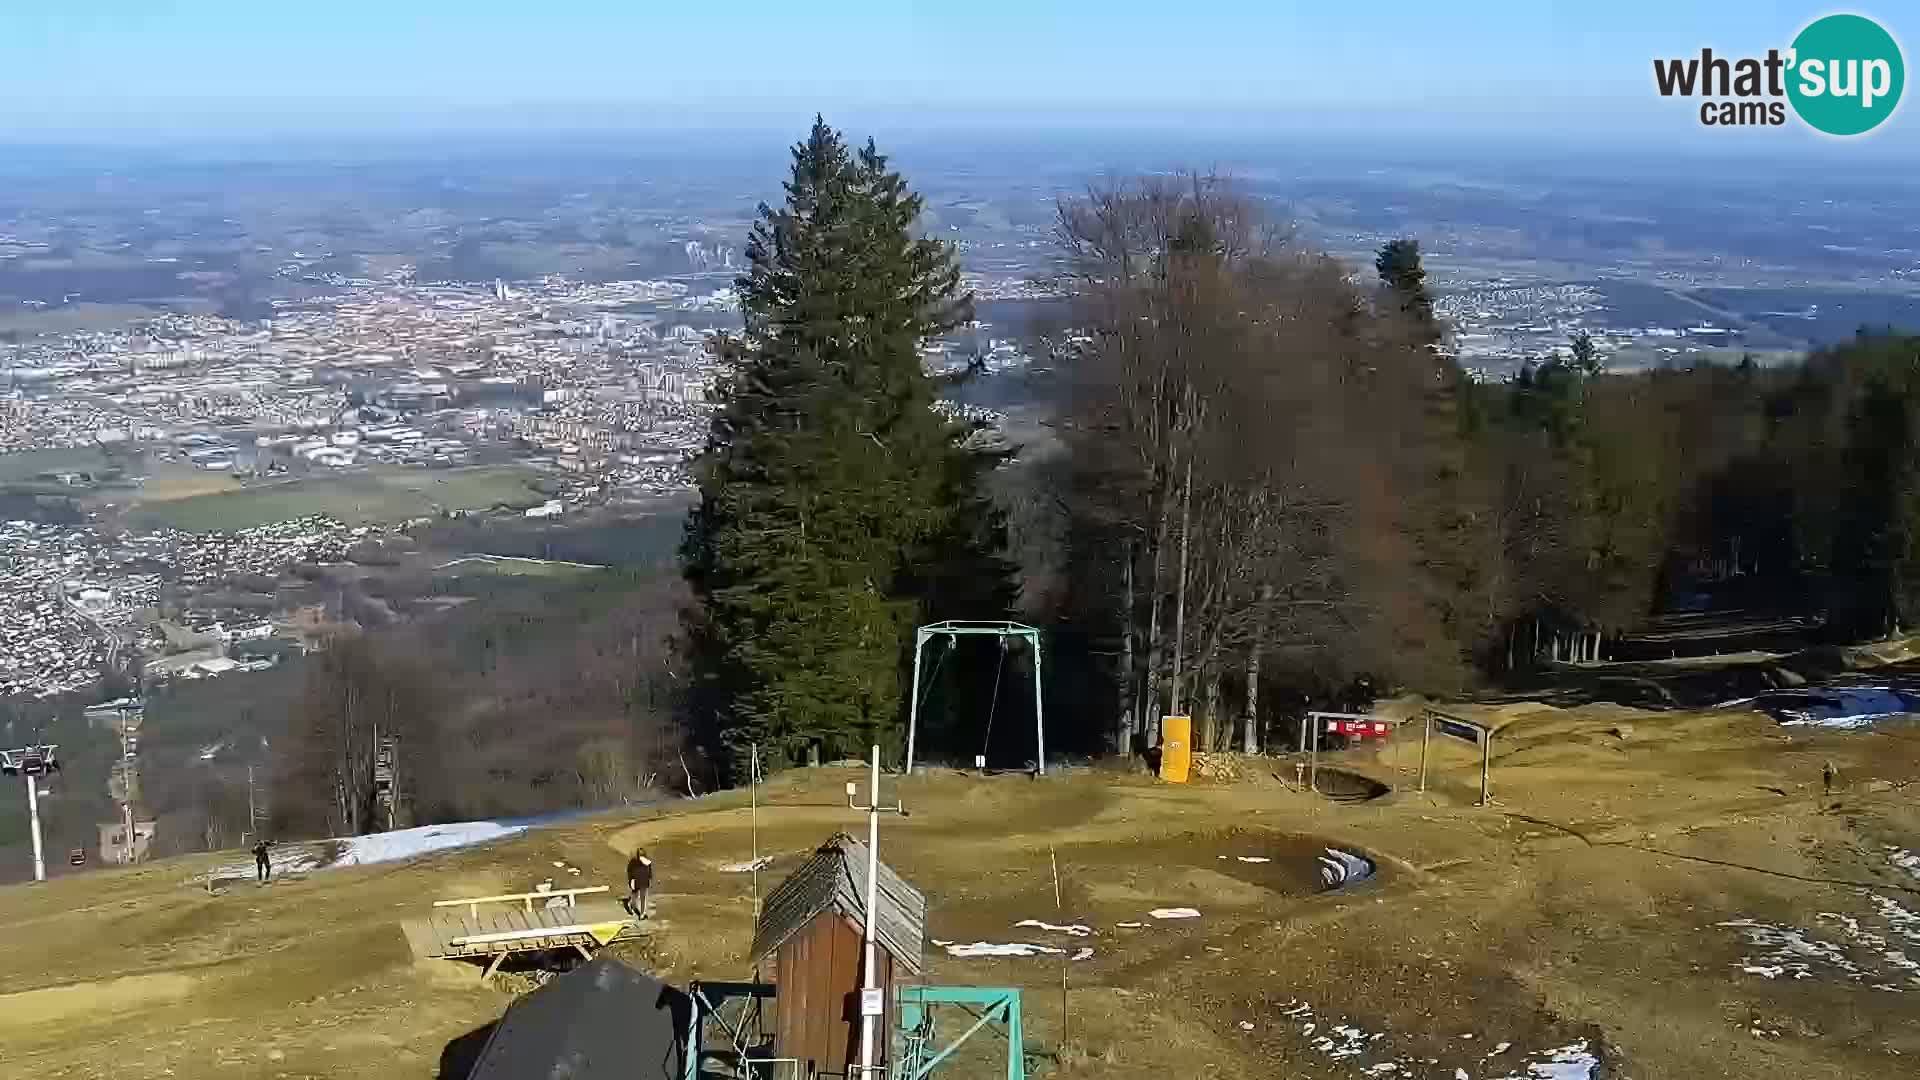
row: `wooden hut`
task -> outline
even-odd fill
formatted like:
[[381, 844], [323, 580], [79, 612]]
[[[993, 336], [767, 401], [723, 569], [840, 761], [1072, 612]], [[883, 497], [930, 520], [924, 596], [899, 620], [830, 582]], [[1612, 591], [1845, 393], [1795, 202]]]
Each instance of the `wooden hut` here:
[[[863, 956], [868, 855], [867, 845], [843, 833], [829, 840], [805, 863], [768, 895], [755, 934], [752, 956], [755, 965], [773, 955], [776, 988], [775, 1056], [805, 1061], [816, 1076], [854, 1076], [858, 1071], [861, 1031], [860, 992], [864, 986]], [[893, 1021], [893, 989], [896, 978], [922, 974], [927, 904], [924, 896], [883, 863], [878, 868], [876, 935], [876, 983], [883, 991], [887, 1011], [879, 1020], [875, 1064], [884, 1063]]]

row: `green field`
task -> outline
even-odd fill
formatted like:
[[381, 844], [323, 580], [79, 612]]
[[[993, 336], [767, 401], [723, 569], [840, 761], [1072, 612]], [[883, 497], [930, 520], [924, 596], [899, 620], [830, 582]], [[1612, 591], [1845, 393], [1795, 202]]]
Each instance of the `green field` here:
[[498, 505], [521, 507], [538, 504], [544, 498], [530, 486], [536, 473], [518, 466], [486, 466], [451, 470], [382, 469], [339, 475], [309, 477], [142, 505], [129, 512], [130, 523], [140, 527], [165, 527], [197, 532], [234, 530], [316, 514], [325, 514], [348, 523], [390, 523], [456, 509], [485, 509]]
[[72, 470], [76, 471], [99, 472], [107, 466], [107, 458], [99, 449], [90, 447], [42, 449], [0, 453], [0, 483], [27, 481], [42, 473]]

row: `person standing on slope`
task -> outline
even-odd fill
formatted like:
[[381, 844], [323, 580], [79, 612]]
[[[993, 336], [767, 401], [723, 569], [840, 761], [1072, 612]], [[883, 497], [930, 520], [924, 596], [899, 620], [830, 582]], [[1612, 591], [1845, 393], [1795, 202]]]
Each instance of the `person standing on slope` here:
[[270, 881], [271, 874], [270, 847], [272, 842], [263, 839], [251, 849], [256, 861], [256, 876], [257, 882], [263, 884]]
[[636, 850], [628, 864], [627, 871], [629, 890], [626, 906], [635, 919], [645, 919], [649, 913], [649, 891], [653, 878], [653, 864], [642, 850]]

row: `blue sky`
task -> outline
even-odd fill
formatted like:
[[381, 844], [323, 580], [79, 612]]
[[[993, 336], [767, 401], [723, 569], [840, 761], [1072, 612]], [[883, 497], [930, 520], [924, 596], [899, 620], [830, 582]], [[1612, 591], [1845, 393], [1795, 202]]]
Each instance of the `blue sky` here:
[[[147, 135], [449, 130], [577, 130], [713, 126], [794, 127], [818, 108], [837, 121], [1042, 126], [1057, 123], [1346, 131], [1410, 131], [1617, 136], [1700, 133], [1685, 104], [1659, 101], [1651, 91], [1651, 59], [1696, 53], [1703, 44], [1740, 56], [1787, 44], [1798, 27], [1830, 9], [1803, 3], [1612, 0], [1598, 3], [1377, 0], [1328, 2], [1002, 0], [765, 2], [761, 0], [561, 0], [550, 2], [367, 0], [5, 0], [0, 15], [0, 138], [86, 141]], [[1902, 34], [1901, 4], [1860, 8]]]

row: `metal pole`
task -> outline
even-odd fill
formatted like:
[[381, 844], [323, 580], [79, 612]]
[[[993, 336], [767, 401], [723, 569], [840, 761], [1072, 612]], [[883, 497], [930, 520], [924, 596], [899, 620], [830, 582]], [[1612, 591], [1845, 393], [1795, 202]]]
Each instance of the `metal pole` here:
[[757, 742], [751, 744], [750, 755], [750, 829], [752, 836], [752, 859], [750, 863], [750, 869], [752, 877], [752, 902], [754, 918], [757, 920], [759, 914], [758, 899], [758, 875], [759, 863], [757, 837], [757, 785], [759, 777], [759, 770], [757, 752]]
[[1432, 723], [1432, 710], [1423, 710], [1424, 729], [1419, 772], [1419, 791], [1424, 794], [1426, 787], [1427, 765]]
[[1312, 741], [1312, 750], [1310, 760], [1309, 789], [1317, 793], [1317, 756], [1320, 728], [1325, 721], [1323, 717], [1316, 715], [1310, 715], [1310, 720], [1313, 726]]
[[43, 882], [46, 878], [40, 817], [38, 806], [38, 779], [23, 767], [22, 772], [26, 782], [31, 825], [33, 848], [35, 880]]
[[[878, 862], [877, 855], [879, 808], [880, 749], [876, 743], [871, 750], [871, 776], [869, 794], [869, 841], [865, 905], [864, 954], [864, 989], [870, 992], [876, 989], [876, 950], [875, 946]], [[874, 1069], [875, 1017], [868, 1008], [863, 996], [861, 1011], [862, 1034], [861, 1065], [862, 1080], [872, 1080]]]
[[1033, 658], [1034, 701], [1036, 714], [1037, 761], [1039, 774], [1043, 776], [1046, 772], [1042, 690], [1042, 666], [1040, 637], [1037, 631], [1027, 633], [1032, 648]]
[[1481, 796], [1479, 805], [1484, 806], [1489, 802], [1490, 751], [1493, 732], [1489, 729], [1482, 729], [1483, 758]]
[[918, 628], [916, 632], [916, 637], [910, 703], [910, 720], [905, 773], [909, 775], [913, 774], [917, 734], [917, 720], [920, 704], [920, 684], [923, 649], [928, 637], [925, 628]]

